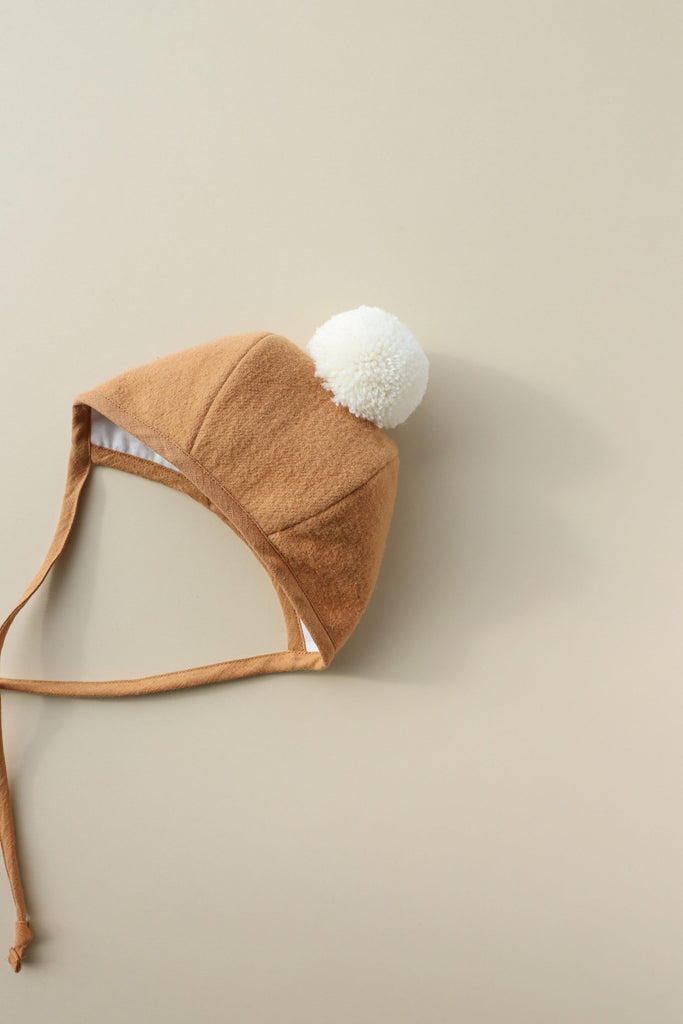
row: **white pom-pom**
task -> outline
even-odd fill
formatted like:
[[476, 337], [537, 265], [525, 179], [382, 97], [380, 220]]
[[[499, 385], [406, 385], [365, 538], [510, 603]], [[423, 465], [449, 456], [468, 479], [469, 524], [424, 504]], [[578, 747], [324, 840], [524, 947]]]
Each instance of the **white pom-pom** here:
[[358, 417], [369, 420], [382, 428], [392, 428], [403, 422], [419, 404], [425, 392], [429, 371], [428, 359], [412, 333], [394, 316], [376, 307], [361, 306], [357, 309], [335, 315], [317, 329], [307, 347], [316, 367], [315, 374], [332, 393], [334, 402], [343, 405]]

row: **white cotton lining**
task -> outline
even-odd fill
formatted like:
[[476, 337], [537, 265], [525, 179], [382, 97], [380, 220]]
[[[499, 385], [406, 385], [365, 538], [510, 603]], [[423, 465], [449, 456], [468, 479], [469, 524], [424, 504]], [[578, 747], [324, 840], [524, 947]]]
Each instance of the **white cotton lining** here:
[[304, 623], [300, 620], [301, 627], [305, 643], [306, 652], [319, 652], [319, 649], [316, 644]]
[[138, 457], [159, 464], [180, 473], [177, 468], [154, 451], [141, 441], [94, 409], [91, 409], [91, 443], [112, 450]]

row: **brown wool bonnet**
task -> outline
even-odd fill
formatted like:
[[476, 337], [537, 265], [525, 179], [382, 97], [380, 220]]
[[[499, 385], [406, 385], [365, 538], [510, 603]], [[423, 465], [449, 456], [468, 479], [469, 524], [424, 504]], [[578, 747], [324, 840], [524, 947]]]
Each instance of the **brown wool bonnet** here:
[[[377, 308], [366, 306], [332, 317], [315, 332], [306, 352], [285, 338], [267, 331], [234, 335], [167, 355], [128, 371], [76, 397], [73, 404], [71, 446], [63, 502], [55, 535], [40, 570], [0, 628], [0, 649], [17, 614], [42, 583], [64, 547], [75, 519], [79, 496], [93, 465], [112, 466], [180, 490], [211, 510], [245, 541], [269, 574], [282, 607], [287, 633], [287, 650], [142, 678], [90, 682], [0, 678], [0, 688], [55, 695], [108, 697], [165, 691], [264, 673], [325, 668], [356, 627], [368, 603], [378, 575], [394, 504], [398, 471], [398, 448], [382, 428], [399, 425], [421, 401], [428, 381], [428, 359], [410, 331], [393, 316]], [[18, 917], [9, 962], [17, 973], [32, 936], [17, 861], [12, 814], [0, 723], [0, 841]]]

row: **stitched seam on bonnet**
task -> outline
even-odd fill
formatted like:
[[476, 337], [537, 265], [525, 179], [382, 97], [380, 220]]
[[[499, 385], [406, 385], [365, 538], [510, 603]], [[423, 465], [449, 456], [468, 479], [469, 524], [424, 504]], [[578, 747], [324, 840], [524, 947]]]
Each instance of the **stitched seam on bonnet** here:
[[337, 499], [324, 508], [313, 514], [277, 530], [272, 531], [268, 536], [272, 537], [276, 535], [285, 533], [292, 529], [318, 517], [329, 511], [345, 501], [368, 484], [394, 461], [398, 461], [399, 455], [395, 454], [383, 464], [365, 480], [352, 490], [338, 499]]
[[272, 337], [271, 333], [265, 333], [250, 345], [234, 365], [228, 371], [210, 402], [203, 415], [189, 445], [189, 453], [192, 453], [198, 437], [214, 405], [223, 391], [229, 380], [246, 356], [253, 352], [258, 345], [267, 338]]
[[[165, 433], [135, 414], [131, 413], [119, 402], [107, 395], [107, 401], [121, 410], [130, 419], [137, 421], [168, 441], [191, 460], [202, 472], [206, 473], [225, 494], [239, 507], [246, 517], [286, 566], [292, 577], [313, 610], [333, 650], [336, 650], [334, 643], [319, 613], [289, 562], [282, 552], [276, 547], [265, 532], [254, 518], [236, 497], [207, 469], [190, 453], [186, 451]], [[266, 334], [251, 346], [248, 352], [252, 351], [261, 341], [276, 336], [272, 334]]]

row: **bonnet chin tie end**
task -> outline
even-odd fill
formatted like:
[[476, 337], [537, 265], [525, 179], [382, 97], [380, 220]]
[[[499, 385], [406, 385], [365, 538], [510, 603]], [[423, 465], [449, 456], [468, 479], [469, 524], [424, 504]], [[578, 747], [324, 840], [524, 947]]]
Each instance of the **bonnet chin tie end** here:
[[28, 921], [17, 921], [15, 927], [15, 945], [10, 948], [8, 962], [16, 974], [22, 969], [22, 957], [27, 947], [33, 938], [33, 931]]

